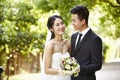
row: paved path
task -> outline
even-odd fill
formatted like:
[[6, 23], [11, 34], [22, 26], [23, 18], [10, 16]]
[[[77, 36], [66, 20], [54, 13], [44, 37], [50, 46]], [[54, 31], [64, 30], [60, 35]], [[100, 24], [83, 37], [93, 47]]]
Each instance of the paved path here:
[[[97, 80], [120, 80], [120, 62], [116, 62], [112, 63], [104, 63], [102, 68], [99, 72], [98, 70], [96, 74]], [[31, 73], [33, 74], [23, 74], [15, 75], [10, 77], [10, 80], [41, 80], [40, 77], [40, 73], [33, 73], [35, 74]], [[6, 80], [5, 78], [4, 80]]]
[[114, 62], [110, 63], [104, 63], [102, 69], [96, 73], [97, 79], [98, 80], [120, 80], [120, 62]]

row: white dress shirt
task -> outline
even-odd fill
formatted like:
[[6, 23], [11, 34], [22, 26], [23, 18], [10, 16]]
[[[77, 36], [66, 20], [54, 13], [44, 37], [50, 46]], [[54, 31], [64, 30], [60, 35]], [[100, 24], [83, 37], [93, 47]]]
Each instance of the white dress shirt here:
[[[87, 32], [91, 29], [89, 27], [87, 28], [81, 32], [79, 30], [79, 32], [81, 35], [82, 33], [81, 40], [80, 40], [81, 42]], [[79, 36], [79, 35], [78, 33], [76, 40], [75, 48], [76, 48]]]

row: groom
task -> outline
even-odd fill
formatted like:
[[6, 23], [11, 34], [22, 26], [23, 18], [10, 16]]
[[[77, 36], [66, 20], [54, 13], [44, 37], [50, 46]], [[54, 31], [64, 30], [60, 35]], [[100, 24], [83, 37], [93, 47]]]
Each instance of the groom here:
[[89, 12], [87, 8], [83, 6], [77, 6], [75, 7], [71, 10], [72, 24], [75, 30], [78, 30], [78, 32], [77, 32], [73, 34], [72, 33], [71, 40], [71, 56], [76, 58], [78, 62], [80, 65], [80, 71], [78, 76], [76, 77], [72, 76], [71, 79], [72, 80], [96, 80], [95, 72], [98, 70], [100, 70], [102, 66], [102, 41], [100, 37], [92, 31], [88, 25]]

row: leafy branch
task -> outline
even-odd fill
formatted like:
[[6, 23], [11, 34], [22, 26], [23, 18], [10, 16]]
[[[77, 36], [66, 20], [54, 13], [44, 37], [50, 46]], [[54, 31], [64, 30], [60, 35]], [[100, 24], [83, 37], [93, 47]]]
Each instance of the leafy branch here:
[[[100, 1], [108, 3], [113, 7], [117, 7], [115, 8], [120, 7], [120, 1], [120, 0], [116, 0], [117, 4], [115, 4], [111, 2], [108, 0], [100, 0]], [[118, 3], [119, 5], [117, 5]]]

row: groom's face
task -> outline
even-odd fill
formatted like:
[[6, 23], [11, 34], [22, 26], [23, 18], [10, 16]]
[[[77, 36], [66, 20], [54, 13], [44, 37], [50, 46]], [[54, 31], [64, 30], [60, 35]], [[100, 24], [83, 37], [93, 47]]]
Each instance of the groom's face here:
[[75, 30], [77, 30], [81, 31], [83, 24], [83, 20], [80, 20], [77, 14], [73, 14], [71, 15], [72, 19], [72, 24]]

